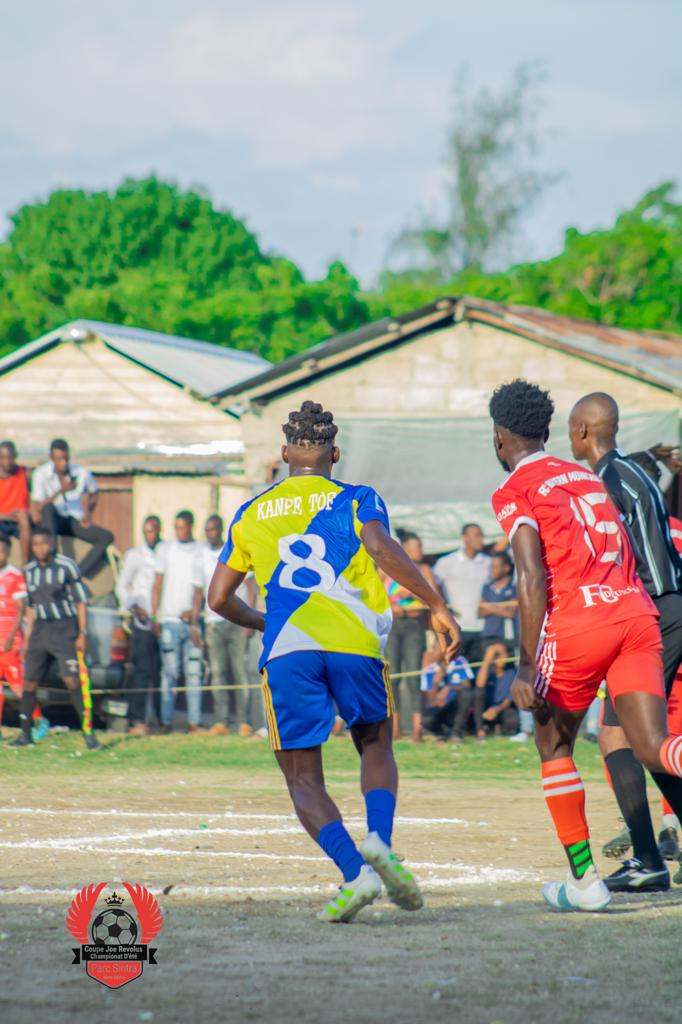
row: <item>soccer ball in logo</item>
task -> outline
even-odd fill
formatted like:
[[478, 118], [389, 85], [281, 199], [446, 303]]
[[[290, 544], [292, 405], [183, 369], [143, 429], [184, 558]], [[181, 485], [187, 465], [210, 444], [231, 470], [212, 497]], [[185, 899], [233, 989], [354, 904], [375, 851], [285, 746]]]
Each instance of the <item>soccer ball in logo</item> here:
[[94, 944], [102, 946], [134, 945], [137, 938], [137, 925], [134, 919], [127, 911], [120, 909], [109, 909], [100, 913], [92, 923], [91, 932]]

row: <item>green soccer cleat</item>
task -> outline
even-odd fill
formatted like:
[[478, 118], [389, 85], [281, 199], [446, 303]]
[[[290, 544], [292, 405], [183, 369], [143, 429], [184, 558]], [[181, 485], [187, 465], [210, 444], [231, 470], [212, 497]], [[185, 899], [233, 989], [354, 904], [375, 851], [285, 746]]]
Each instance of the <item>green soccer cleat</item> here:
[[553, 909], [565, 912], [570, 911], [597, 912], [604, 910], [611, 903], [612, 896], [602, 880], [597, 877], [589, 886], [582, 888], [575, 885], [570, 875], [566, 882], [554, 882], [543, 884], [542, 893], [545, 900]]
[[380, 878], [372, 868], [365, 864], [356, 879], [344, 883], [339, 889], [337, 896], [326, 905], [317, 915], [319, 921], [329, 923], [339, 923], [351, 921], [360, 910], [371, 903], [381, 894], [382, 888]]
[[624, 827], [622, 831], [616, 836], [603, 845], [602, 850], [603, 856], [614, 859], [622, 860], [631, 847], [632, 843], [631, 836], [628, 828]]
[[391, 849], [379, 836], [377, 832], [370, 832], [360, 846], [360, 851], [365, 861], [375, 869], [386, 887], [387, 893], [392, 902], [402, 909], [414, 911], [422, 908], [424, 901], [417, 882], [411, 872], [403, 866]]

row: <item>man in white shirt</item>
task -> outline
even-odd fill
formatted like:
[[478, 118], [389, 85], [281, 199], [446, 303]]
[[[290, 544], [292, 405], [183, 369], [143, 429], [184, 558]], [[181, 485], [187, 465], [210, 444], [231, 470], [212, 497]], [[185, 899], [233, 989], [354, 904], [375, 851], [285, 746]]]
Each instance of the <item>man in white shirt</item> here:
[[152, 629], [152, 594], [156, 573], [156, 555], [162, 545], [160, 519], [153, 514], [144, 519], [143, 528], [144, 543], [128, 550], [125, 554], [121, 571], [116, 586], [116, 592], [120, 606], [132, 613], [132, 671], [127, 682], [130, 691], [128, 716], [130, 733], [134, 735], [146, 735], [148, 731], [146, 721], [148, 705], [153, 706], [153, 688], [158, 687], [160, 662], [158, 639]]
[[[201, 643], [199, 620], [203, 612], [204, 632], [212, 685], [236, 684], [241, 688], [233, 691], [213, 690], [214, 722], [211, 732], [224, 735], [234, 726], [242, 736], [251, 735], [253, 731], [249, 718], [249, 698], [247, 660], [248, 631], [223, 618], [207, 606], [205, 597], [219, 557], [224, 545], [224, 525], [221, 516], [211, 515], [205, 523], [206, 544], [201, 546], [194, 564], [193, 638], [195, 643]], [[255, 605], [255, 582], [248, 577], [237, 591], [238, 596], [251, 606]], [[229, 693], [234, 693], [234, 716], [229, 718]]]
[[462, 530], [462, 547], [438, 560], [434, 567], [434, 574], [448, 604], [461, 625], [461, 654], [470, 662], [480, 661], [482, 656], [482, 632], [485, 621], [478, 615], [483, 585], [490, 580], [490, 557], [482, 551], [484, 540], [483, 532], [478, 524], [465, 524]]
[[160, 641], [161, 661], [161, 715], [162, 727], [165, 732], [171, 732], [175, 702], [175, 687], [180, 686], [180, 677], [184, 674], [188, 719], [188, 732], [200, 732], [202, 667], [202, 649], [193, 642], [191, 624], [194, 591], [193, 578], [194, 564], [200, 545], [193, 537], [194, 515], [183, 509], [175, 518], [175, 539], [157, 548], [155, 559], [155, 579], [152, 591], [152, 616], [153, 628]]
[[93, 516], [97, 501], [97, 487], [91, 472], [81, 465], [71, 462], [69, 446], [62, 438], [51, 441], [49, 461], [36, 468], [32, 476], [31, 499], [31, 513], [33, 521], [48, 530], [54, 536], [70, 536], [79, 538], [93, 545], [78, 566], [82, 576], [90, 578], [95, 575], [106, 555], [106, 549], [115, 540], [111, 532], [93, 523]]

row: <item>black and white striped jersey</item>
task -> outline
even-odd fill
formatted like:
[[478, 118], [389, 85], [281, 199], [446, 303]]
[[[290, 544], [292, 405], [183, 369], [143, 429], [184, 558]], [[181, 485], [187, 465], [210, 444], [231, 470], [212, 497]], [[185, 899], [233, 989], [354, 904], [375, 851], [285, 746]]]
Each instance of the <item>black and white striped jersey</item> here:
[[631, 532], [636, 546], [635, 553], [638, 573], [648, 593], [654, 598], [682, 589], [682, 562], [672, 542], [668, 514], [661, 491], [640, 466], [626, 457], [619, 449], [614, 449], [599, 460], [595, 467], [595, 471], [601, 479]]
[[30, 561], [24, 569], [27, 593], [27, 604], [35, 610], [36, 621], [54, 621], [77, 617], [76, 604], [87, 600], [87, 593], [83, 585], [78, 567], [73, 560], [60, 554], [56, 554], [44, 565], [34, 560]]

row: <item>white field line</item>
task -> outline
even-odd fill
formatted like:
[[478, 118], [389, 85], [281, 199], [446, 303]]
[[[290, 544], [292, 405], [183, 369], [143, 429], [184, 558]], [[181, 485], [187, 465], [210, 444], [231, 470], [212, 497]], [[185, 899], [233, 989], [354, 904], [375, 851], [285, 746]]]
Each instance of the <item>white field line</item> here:
[[[9, 849], [51, 850], [58, 849], [75, 853], [100, 853], [115, 858], [122, 854], [140, 856], [170, 856], [203, 858], [210, 857], [239, 860], [261, 860], [279, 862], [304, 862], [321, 863], [321, 856], [292, 853], [268, 853], [254, 852], [174, 849], [163, 847], [131, 847], [121, 848], [104, 845], [93, 845], [93, 841], [87, 837], [75, 837], [70, 839], [56, 840], [28, 840], [13, 842], [0, 842], [0, 848]], [[457, 861], [447, 862], [417, 862], [410, 860], [408, 865], [415, 870], [456, 870], [469, 871], [469, 867]], [[493, 871], [502, 870], [488, 867], [477, 867], [475, 871]]]
[[[232, 897], [245, 895], [258, 896], [280, 895], [291, 896], [303, 896], [324, 894], [336, 891], [337, 887], [333, 882], [321, 885], [283, 885], [261, 886], [221, 885], [183, 885], [173, 886], [171, 896], [223, 896]], [[420, 882], [421, 888], [426, 892], [460, 886], [492, 885], [502, 883], [518, 883], [538, 880], [534, 875], [509, 869], [479, 868], [463, 865], [463, 872], [448, 878], [430, 879]], [[40, 888], [24, 885], [14, 888], [0, 888], [0, 899], [32, 895], [73, 897], [78, 890], [77, 888]], [[156, 895], [162, 896], [162, 888], [149, 885], [150, 891]]]
[[[245, 819], [284, 822], [296, 822], [295, 816], [290, 814], [281, 814], [226, 811], [222, 812], [152, 811], [129, 811], [116, 808], [106, 809], [59, 808], [55, 809], [24, 807], [0, 807], [0, 815], [7, 814], [60, 816], [125, 817], [150, 819], [161, 818], [198, 818], [202, 821]], [[459, 818], [439, 817], [423, 818], [425, 817], [396, 816], [395, 823], [408, 826], [453, 825], [468, 827], [473, 825], [487, 827], [489, 823], [482, 821], [474, 822]], [[365, 824], [364, 819], [351, 817], [343, 819], [352, 826]]]

